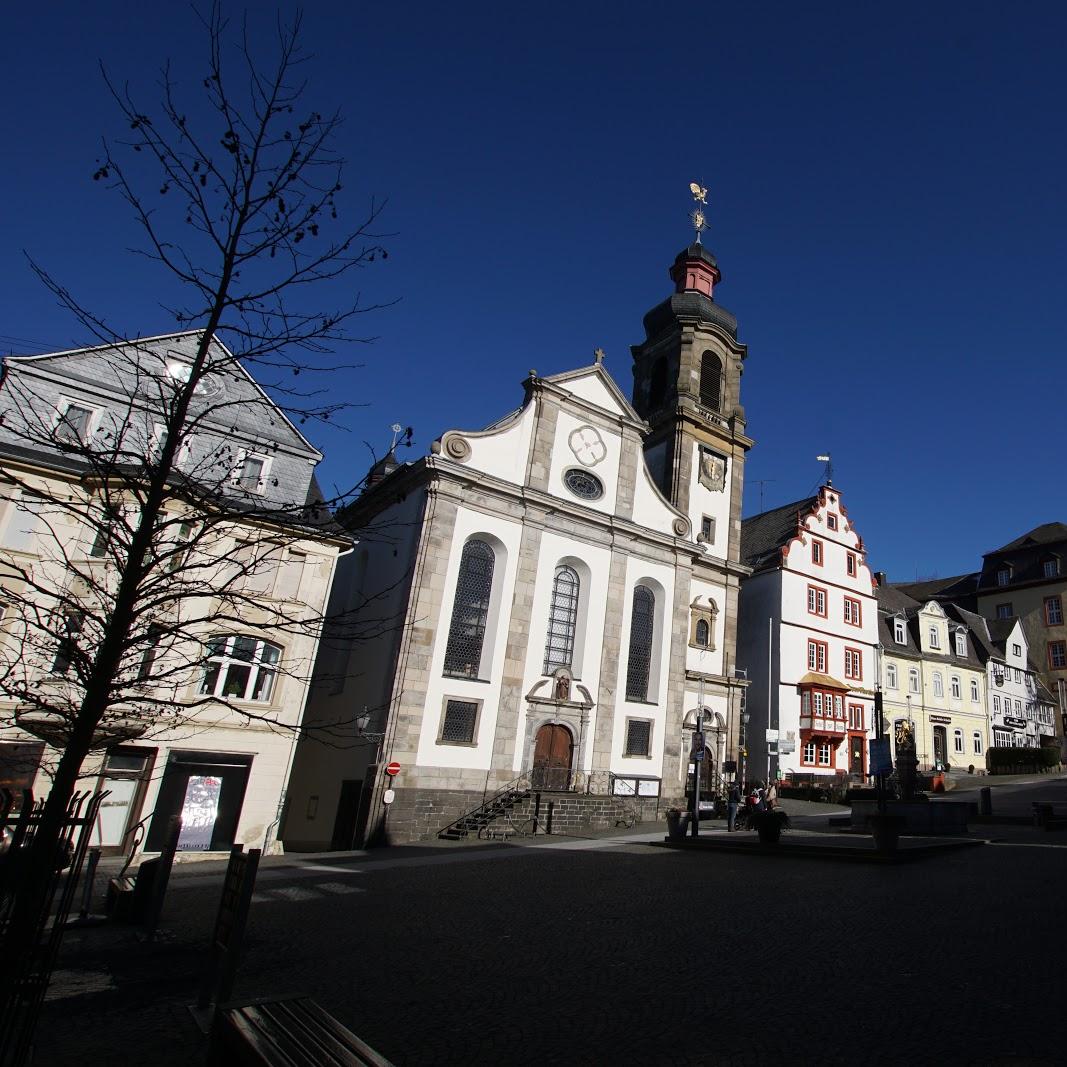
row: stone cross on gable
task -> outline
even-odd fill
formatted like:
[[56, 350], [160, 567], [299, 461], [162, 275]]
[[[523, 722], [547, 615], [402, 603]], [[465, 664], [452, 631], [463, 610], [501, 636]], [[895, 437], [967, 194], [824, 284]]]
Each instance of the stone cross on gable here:
[[605, 357], [605, 352], [602, 347], [597, 347], [594, 351], [594, 356], [596, 365], [602, 365]]

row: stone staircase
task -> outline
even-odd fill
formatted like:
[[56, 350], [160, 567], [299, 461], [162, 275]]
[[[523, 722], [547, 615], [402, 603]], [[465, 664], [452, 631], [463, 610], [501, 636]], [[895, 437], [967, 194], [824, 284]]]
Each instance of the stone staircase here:
[[523, 778], [511, 784], [476, 808], [450, 823], [438, 832], [438, 837], [445, 840], [460, 840], [472, 835], [477, 836], [479, 832], [499, 817], [527, 800], [531, 795], [531, 790]]

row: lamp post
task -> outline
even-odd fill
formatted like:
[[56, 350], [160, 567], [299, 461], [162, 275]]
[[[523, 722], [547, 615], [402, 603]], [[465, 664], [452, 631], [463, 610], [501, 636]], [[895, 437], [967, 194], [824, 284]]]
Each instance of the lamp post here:
[[[885, 732], [884, 727], [882, 674], [882, 656], [884, 652], [884, 646], [879, 643], [874, 646], [876, 662], [876, 687], [874, 699], [875, 731], [878, 749], [881, 756], [884, 745]], [[880, 814], [885, 814], [886, 810], [885, 783], [885, 775], [883, 771], [876, 775], [876, 795], [877, 809]]]

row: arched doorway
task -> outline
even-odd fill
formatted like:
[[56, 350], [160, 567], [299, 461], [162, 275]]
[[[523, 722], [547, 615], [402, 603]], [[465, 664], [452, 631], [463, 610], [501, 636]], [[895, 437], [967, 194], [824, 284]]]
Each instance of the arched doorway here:
[[573, 735], [567, 727], [556, 723], [549, 723], [540, 727], [536, 734], [531, 779], [531, 784], [534, 789], [551, 790], [566, 790], [570, 788], [574, 747]]

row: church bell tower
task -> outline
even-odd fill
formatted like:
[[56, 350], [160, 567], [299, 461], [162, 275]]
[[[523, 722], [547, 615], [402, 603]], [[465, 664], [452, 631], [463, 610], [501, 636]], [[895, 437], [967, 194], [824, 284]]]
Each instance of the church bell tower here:
[[[669, 272], [676, 291], [644, 316], [645, 341], [632, 347], [634, 381], [632, 406], [651, 425], [645, 446], [647, 464], [663, 494], [690, 519], [694, 537], [706, 545], [710, 555], [733, 562], [739, 560], [740, 520], [745, 455], [754, 442], [745, 434], [745, 413], [740, 401], [740, 382], [747, 348], [737, 341], [737, 318], [713, 298], [722, 277], [715, 258], [700, 242], [705, 217], [698, 207], [692, 217], [697, 232], [695, 242], [678, 254]], [[701, 203], [704, 191], [693, 185], [693, 194]]]

